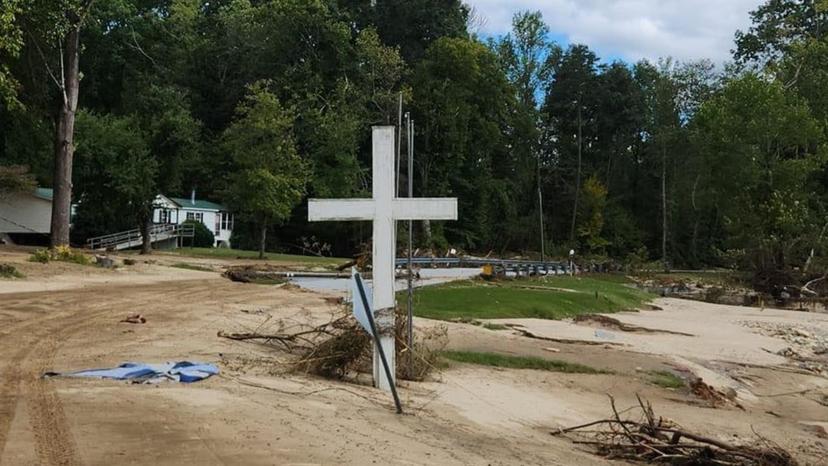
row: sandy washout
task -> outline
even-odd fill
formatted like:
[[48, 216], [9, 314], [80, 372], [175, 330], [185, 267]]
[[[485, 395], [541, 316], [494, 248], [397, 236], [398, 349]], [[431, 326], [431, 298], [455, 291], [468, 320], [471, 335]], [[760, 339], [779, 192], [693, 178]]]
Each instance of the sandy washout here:
[[[665, 310], [613, 316], [627, 323], [648, 327], [683, 330], [696, 336], [618, 332], [621, 345], [588, 345], [566, 342], [566, 338], [595, 339], [595, 328], [566, 322], [543, 328], [543, 322], [511, 321], [561, 341], [552, 342], [474, 326], [417, 319], [417, 326], [448, 325], [450, 348], [556, 358], [613, 371], [595, 375], [497, 369], [455, 363], [426, 383], [400, 383], [406, 416], [393, 415], [391, 397], [373, 387], [284, 372], [285, 356], [269, 345], [218, 338], [216, 332], [272, 329], [278, 319], [298, 317], [323, 320], [335, 310], [331, 294], [286, 287], [235, 283], [211, 273], [146, 264], [126, 274], [67, 264], [50, 264], [22, 281], [0, 282], [0, 286], [29, 282], [43, 288], [0, 293], [0, 448], [0, 464], [112, 464], [180, 464], [182, 458], [198, 464], [538, 464], [577, 465], [610, 464], [585, 448], [548, 434], [555, 429], [608, 415], [607, 393], [614, 395], [620, 407], [634, 406], [636, 393], [652, 401], [658, 413], [676, 420], [689, 429], [729, 441], [751, 440], [753, 428], [792, 451], [805, 463], [816, 464], [828, 451], [820, 430], [828, 415], [828, 396], [822, 376], [778, 371], [779, 361], [771, 353], [755, 354], [746, 341], [781, 346], [790, 343], [739, 324], [738, 339], [747, 339], [728, 347], [725, 336], [707, 328], [748, 319], [822, 319], [738, 308], [728, 310], [693, 302], [658, 301]], [[746, 354], [756, 362], [725, 373], [756, 396], [743, 410], [731, 406], [713, 409], [685, 391], [667, 390], [648, 382], [648, 371], [673, 368], [680, 344], [705, 356], [690, 361], [718, 375], [717, 361]], [[125, 361], [160, 362], [180, 359], [214, 362], [222, 369], [221, 375], [197, 384], [146, 386], [107, 381], [39, 378], [42, 372], [113, 366]], [[145, 324], [120, 323], [124, 316], [138, 311], [148, 319]], [[50, 281], [76, 284], [58, 291], [45, 291]], [[705, 349], [699, 341], [721, 347]]]

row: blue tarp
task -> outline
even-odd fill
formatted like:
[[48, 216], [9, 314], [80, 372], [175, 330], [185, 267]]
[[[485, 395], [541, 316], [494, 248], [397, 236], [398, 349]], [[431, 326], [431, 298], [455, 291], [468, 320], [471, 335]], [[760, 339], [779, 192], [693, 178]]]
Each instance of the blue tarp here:
[[214, 364], [209, 364], [185, 361], [169, 362], [161, 364], [125, 363], [115, 368], [101, 369], [94, 369], [63, 373], [49, 372], [45, 376], [55, 376], [78, 377], [124, 380], [129, 380], [139, 383], [157, 383], [162, 381], [169, 380], [185, 383], [197, 382], [219, 373], [219, 369]]

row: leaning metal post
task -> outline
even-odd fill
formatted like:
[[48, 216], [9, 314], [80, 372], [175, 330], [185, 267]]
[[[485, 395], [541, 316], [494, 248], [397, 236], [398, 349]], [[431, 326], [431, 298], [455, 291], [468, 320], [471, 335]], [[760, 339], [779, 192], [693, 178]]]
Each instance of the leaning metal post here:
[[376, 348], [378, 352], [385, 372], [386, 378], [389, 382], [390, 387], [396, 407], [396, 411], [399, 415], [403, 413], [400, 400], [397, 393], [396, 386], [389, 367], [384, 350], [381, 344], [379, 336], [373, 316], [373, 310], [371, 306], [368, 302], [361, 278], [358, 272], [355, 275], [357, 285], [369, 324]]

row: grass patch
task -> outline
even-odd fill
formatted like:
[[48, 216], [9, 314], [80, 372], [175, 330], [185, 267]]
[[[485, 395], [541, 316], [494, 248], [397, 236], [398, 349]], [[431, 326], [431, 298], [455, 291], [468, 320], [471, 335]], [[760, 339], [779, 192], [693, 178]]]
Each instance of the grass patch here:
[[458, 362], [496, 367], [519, 369], [527, 369], [542, 370], [556, 372], [591, 374], [601, 374], [607, 372], [577, 363], [573, 363], [557, 360], [550, 360], [536, 357], [516, 356], [506, 355], [497, 353], [462, 351], [443, 351], [442, 356], [447, 359]]
[[510, 328], [508, 326], [496, 323], [488, 322], [482, 323], [482, 327], [491, 330], [495, 331], [500, 330], [506, 330]]
[[[203, 257], [227, 259], [258, 259], [258, 251], [241, 250], [226, 248], [206, 248], [190, 247], [188, 248], [179, 248], [171, 251], [172, 253], [184, 256], [197, 257]], [[338, 266], [350, 260], [341, 258], [298, 255], [270, 253], [265, 253], [265, 259], [269, 261], [297, 263], [308, 265], [328, 267]]]
[[423, 288], [415, 292], [415, 312], [418, 316], [442, 320], [472, 319], [525, 318], [560, 319], [587, 313], [603, 313], [634, 309], [652, 299], [653, 295], [637, 289], [614, 277], [610, 280], [600, 277], [577, 277], [558, 276], [531, 279], [511, 280], [489, 283], [479, 280], [466, 280], [443, 285]]
[[172, 267], [189, 270], [209, 272], [212, 272], [213, 270], [207, 267], [192, 264], [181, 262], [170, 265]]
[[684, 388], [686, 385], [683, 379], [669, 371], [663, 370], [654, 370], [648, 372], [648, 378], [649, 382], [662, 388], [675, 389]]
[[9, 279], [24, 278], [24, 275], [20, 272], [13, 266], [9, 264], [0, 264], [0, 278]]

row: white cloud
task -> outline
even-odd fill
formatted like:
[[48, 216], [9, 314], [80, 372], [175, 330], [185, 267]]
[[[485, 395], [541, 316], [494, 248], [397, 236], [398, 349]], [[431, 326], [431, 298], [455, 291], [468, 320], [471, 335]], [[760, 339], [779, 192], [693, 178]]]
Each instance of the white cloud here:
[[566, 36], [571, 43], [584, 43], [603, 57], [617, 56], [629, 61], [645, 58], [653, 60], [669, 56], [683, 60], [709, 58], [719, 63], [729, 60], [735, 32], [750, 26], [749, 12], [757, 7], [764, 0], [508, 0], [465, 0], [484, 22], [480, 32], [488, 34], [499, 35], [510, 31], [513, 13], [526, 10], [540, 10], [553, 33]]

